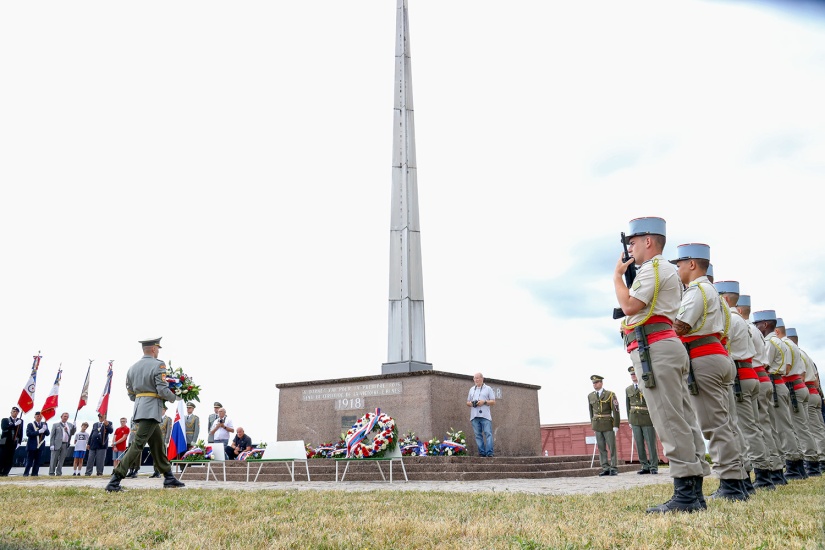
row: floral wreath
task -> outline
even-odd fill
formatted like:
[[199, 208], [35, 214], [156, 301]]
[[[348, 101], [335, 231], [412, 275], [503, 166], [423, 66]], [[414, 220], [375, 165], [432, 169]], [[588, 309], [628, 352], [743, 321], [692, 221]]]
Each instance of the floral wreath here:
[[[346, 447], [347, 451], [346, 458], [361, 458], [382, 457], [387, 451], [391, 451], [396, 447], [398, 439], [398, 432], [393, 418], [381, 412], [377, 407], [374, 413], [367, 413], [356, 422], [348, 431], [345, 436]], [[365, 438], [373, 431], [377, 431], [371, 442]]]

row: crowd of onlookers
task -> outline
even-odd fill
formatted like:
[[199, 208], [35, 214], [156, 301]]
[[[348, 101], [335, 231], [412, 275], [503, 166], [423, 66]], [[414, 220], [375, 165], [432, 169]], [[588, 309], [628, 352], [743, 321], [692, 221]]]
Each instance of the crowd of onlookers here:
[[[85, 476], [91, 476], [93, 471], [102, 477], [109, 446], [112, 450], [113, 465], [117, 467], [134, 437], [135, 424], [124, 417], [119, 418], [119, 426], [115, 428], [102, 412], [98, 414], [98, 421], [90, 426], [88, 422], [81, 422], [79, 431], [74, 423], [68, 421], [70, 415], [64, 411], [60, 416], [60, 420], [49, 425], [39, 410], [34, 413], [34, 419], [25, 425], [21, 417], [19, 408], [14, 406], [9, 417], [3, 418], [0, 436], [0, 476], [8, 475], [13, 465], [14, 453], [25, 437], [26, 454], [23, 476], [38, 476], [44, 450], [47, 446], [50, 452], [49, 475], [63, 475], [62, 468], [74, 443], [72, 454], [72, 476], [82, 476], [84, 457], [86, 461]], [[220, 402], [214, 402], [214, 413], [209, 415], [207, 423], [207, 445], [222, 448], [227, 461], [236, 459], [244, 452], [253, 450], [252, 440], [241, 426], [236, 427]], [[186, 414], [182, 420], [186, 437], [186, 448], [179, 452], [178, 457], [198, 445], [200, 433], [200, 418], [194, 414], [195, 402], [186, 402]], [[167, 449], [172, 435], [173, 420], [165, 413], [160, 426]], [[137, 464], [129, 468], [135, 475], [141, 465]]]

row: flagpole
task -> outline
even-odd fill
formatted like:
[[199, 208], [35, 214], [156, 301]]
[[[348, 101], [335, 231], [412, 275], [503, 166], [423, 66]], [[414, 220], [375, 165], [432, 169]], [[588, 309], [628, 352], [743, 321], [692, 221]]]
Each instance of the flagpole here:
[[[84, 385], [81, 392], [81, 399], [83, 396], [83, 392], [86, 388], [86, 384], [87, 385], [89, 381], [90, 371], [91, 366], [94, 360], [95, 359], [89, 359], [89, 365], [88, 365], [86, 378], [84, 382]], [[74, 419], [74, 424], [76, 427], [76, 421], [80, 408], [78, 407], [75, 414]], [[87, 398], [88, 400], [88, 395]]]

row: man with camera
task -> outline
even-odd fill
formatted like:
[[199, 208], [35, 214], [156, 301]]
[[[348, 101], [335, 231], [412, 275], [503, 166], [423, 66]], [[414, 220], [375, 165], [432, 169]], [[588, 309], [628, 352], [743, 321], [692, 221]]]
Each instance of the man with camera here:
[[222, 443], [225, 445], [229, 443], [231, 433], [235, 431], [234, 426], [232, 421], [226, 417], [226, 409], [222, 407], [218, 409], [218, 415], [210, 429], [210, 433], [213, 437], [214, 443]]
[[479, 454], [482, 457], [493, 457], [493, 442], [492, 423], [490, 407], [495, 405], [495, 395], [492, 389], [484, 383], [484, 376], [480, 373], [476, 373], [473, 378], [475, 384], [470, 390], [468, 395], [467, 406], [471, 408], [471, 421]]

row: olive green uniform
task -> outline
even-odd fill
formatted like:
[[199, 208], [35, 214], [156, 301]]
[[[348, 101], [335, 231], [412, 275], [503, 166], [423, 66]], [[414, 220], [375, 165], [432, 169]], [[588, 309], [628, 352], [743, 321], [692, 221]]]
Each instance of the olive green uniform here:
[[[600, 465], [603, 472], [617, 472], [616, 441], [613, 427], [618, 428], [620, 424], [619, 403], [615, 393], [605, 389], [601, 389], [601, 397], [595, 390], [588, 395], [588, 403], [592, 430], [595, 432], [600, 458]], [[608, 462], [608, 448], [611, 453]]]
[[626, 403], [629, 422], [631, 426], [640, 463], [643, 471], [657, 473], [659, 461], [658, 456], [656, 434], [649, 412], [647, 403], [644, 397], [644, 387], [637, 384], [632, 384], [626, 388]]

